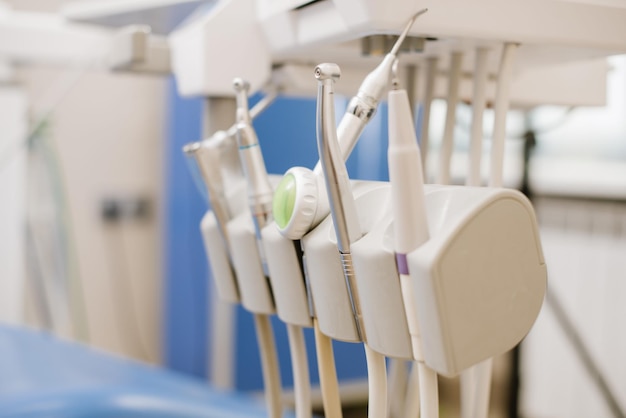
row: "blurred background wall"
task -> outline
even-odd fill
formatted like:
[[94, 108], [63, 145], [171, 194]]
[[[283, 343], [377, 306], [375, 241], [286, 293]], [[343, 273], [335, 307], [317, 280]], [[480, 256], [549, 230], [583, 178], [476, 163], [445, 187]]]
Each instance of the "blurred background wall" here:
[[[4, 103], [1, 109], [24, 113], [24, 125], [18, 129], [29, 131], [36, 120], [44, 123], [31, 133], [30, 140], [11, 149], [18, 136], [12, 134], [4, 144], [12, 161], [0, 180], [22, 193], [9, 193], [26, 211], [21, 222], [12, 222], [12, 228], [26, 233], [23, 240], [28, 264], [17, 263], [18, 257], [7, 256], [26, 276], [25, 321], [34, 326], [52, 329], [60, 335], [85, 341], [105, 350], [151, 362], [161, 362], [162, 273], [161, 258], [163, 168], [163, 148], [165, 140], [166, 82], [165, 78], [113, 74], [86, 68], [74, 69], [28, 65], [17, 68], [11, 88], [22, 105]], [[7, 2], [16, 10], [56, 11], [63, 1], [20, 1]], [[107, 216], [106, 208], [112, 204], [140, 204], [138, 215], [122, 214], [117, 220]], [[54, 112], [44, 118], [40, 116], [53, 104]]]

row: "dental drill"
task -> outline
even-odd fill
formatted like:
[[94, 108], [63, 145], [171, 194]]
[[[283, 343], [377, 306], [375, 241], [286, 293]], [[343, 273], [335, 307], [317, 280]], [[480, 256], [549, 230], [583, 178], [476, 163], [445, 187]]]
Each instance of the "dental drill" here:
[[[227, 184], [229, 179], [222, 173], [225, 169], [222, 151], [228, 141], [237, 134], [237, 122], [225, 131], [218, 131], [208, 138], [204, 140], [187, 144], [183, 147], [183, 151], [186, 156], [192, 172], [202, 193], [206, 197], [217, 220], [218, 226], [226, 243], [228, 240], [226, 234], [226, 223], [232, 218], [229, 201], [225, 188], [233, 186]], [[252, 120], [270, 106], [276, 96], [276, 91], [271, 91], [249, 111], [249, 116]], [[199, 180], [195, 174], [200, 174]], [[202, 186], [207, 187], [205, 191]], [[238, 171], [239, 167], [233, 170]], [[233, 171], [232, 166], [229, 171]]]
[[[201, 225], [206, 251], [213, 254], [211, 258], [211, 268], [220, 299], [237, 304], [241, 300], [234, 275], [232, 257], [229, 250], [230, 242], [227, 231], [227, 225], [243, 208], [239, 193], [245, 183], [234, 139], [236, 132], [236, 123], [227, 129], [215, 132], [212, 136], [201, 141], [190, 143], [183, 147], [183, 151], [187, 159], [188, 166], [201, 193], [207, 200], [211, 208]], [[268, 107], [276, 97], [276, 91], [270, 91], [250, 112], [250, 117], [254, 118]], [[206, 237], [212, 222], [215, 222], [220, 238], [214, 242]]]
[[[265, 275], [269, 277], [269, 272], [261, 235], [261, 230], [273, 220], [272, 211], [272, 202], [274, 191], [267, 172], [256, 133], [252, 125], [248, 107], [248, 99], [249, 83], [237, 77], [233, 82], [233, 86], [236, 93], [237, 104], [236, 119], [237, 117], [236, 130], [239, 153], [245, 176], [247, 181], [248, 201], [250, 212], [253, 218], [258, 250]], [[287, 326], [294, 381], [294, 390], [296, 401], [296, 418], [310, 418], [311, 414], [310, 387], [306, 347], [302, 327], [287, 322]], [[264, 376], [266, 392], [266, 398], [270, 412], [271, 418], [280, 416], [280, 378], [278, 374], [276, 355], [271, 324], [267, 315], [263, 315], [256, 313], [255, 318], [263, 362]]]
[[384, 418], [387, 413], [387, 382], [385, 357], [371, 349], [365, 341], [360, 312], [360, 305], [357, 292], [350, 248], [351, 243], [359, 239], [362, 234], [345, 164], [341, 155], [335, 125], [333, 84], [340, 76], [340, 68], [335, 64], [320, 64], [315, 70], [315, 76], [318, 81], [317, 124], [317, 140], [321, 166], [323, 171], [330, 208], [337, 240], [337, 246], [343, 267], [344, 275], [350, 296], [357, 329], [364, 343], [367, 361], [369, 397], [368, 418]]
[[[237, 105], [236, 118], [236, 135], [240, 158], [247, 184], [248, 203], [253, 220], [257, 243], [265, 275], [267, 276], [267, 268], [261, 242], [260, 231], [271, 218], [271, 211], [270, 207], [273, 191], [267, 174], [255, 131], [251, 125], [251, 119], [248, 106], [248, 93], [249, 85], [240, 79], [235, 79], [233, 84], [236, 94]], [[253, 314], [261, 358], [266, 401], [270, 418], [278, 418], [282, 417], [281, 386], [277, 355], [272, 327], [269, 315], [258, 313]]]
[[[260, 241], [260, 232], [263, 227], [272, 220], [272, 208], [273, 188], [270, 182], [256, 134], [252, 125], [248, 104], [248, 98], [249, 84], [242, 79], [236, 78], [233, 82], [233, 86], [236, 93], [237, 106], [236, 115], [236, 134], [241, 162], [248, 185], [248, 202], [253, 219], [258, 240]], [[264, 264], [264, 270], [267, 275], [267, 266]], [[263, 245], [259, 245], [260, 250]]]
[[[209, 201], [212, 211], [207, 213], [201, 223], [202, 234], [217, 292], [221, 300], [232, 303], [241, 303], [241, 297], [234, 270], [227, 224], [245, 207], [239, 202], [244, 180], [234, 139], [236, 124], [225, 131], [218, 131], [208, 138], [198, 142], [187, 144], [183, 149], [192, 172], [202, 193]], [[231, 344], [232, 338], [228, 337], [224, 340], [223, 336], [230, 333], [228, 324], [232, 322], [228, 316], [214, 324], [215, 340], [220, 342], [213, 350], [212, 366], [214, 383], [221, 387], [228, 388], [232, 379], [232, 367], [223, 359], [230, 357], [232, 351]], [[268, 107], [277, 95], [272, 89], [250, 112], [250, 118], [254, 118]]]

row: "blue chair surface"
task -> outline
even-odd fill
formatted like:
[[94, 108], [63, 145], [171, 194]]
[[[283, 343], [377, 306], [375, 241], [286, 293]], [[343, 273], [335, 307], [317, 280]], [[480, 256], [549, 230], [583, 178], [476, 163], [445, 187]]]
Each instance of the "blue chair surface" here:
[[266, 417], [267, 413], [261, 402], [251, 397], [213, 388], [203, 381], [151, 366], [107, 354], [77, 343], [63, 341], [46, 333], [23, 328], [0, 325], [0, 417], [56, 417], [73, 418], [86, 417], [103, 418], [107, 417], [248, 418]]

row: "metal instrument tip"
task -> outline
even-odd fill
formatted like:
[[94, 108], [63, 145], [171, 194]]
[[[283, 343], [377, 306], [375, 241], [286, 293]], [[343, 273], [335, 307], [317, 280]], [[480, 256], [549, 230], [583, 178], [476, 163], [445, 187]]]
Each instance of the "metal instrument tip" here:
[[316, 79], [321, 80], [331, 79], [336, 81], [341, 77], [341, 72], [340, 68], [337, 64], [331, 63], [323, 63], [318, 65], [315, 69], [314, 74]]
[[234, 90], [238, 93], [243, 91], [246, 92], [248, 91], [250, 86], [248, 82], [240, 78], [235, 78], [233, 81], [233, 86]]
[[397, 55], [397, 54], [409, 31], [418, 17], [427, 12], [429, 10], [426, 8], [424, 8], [415, 13], [408, 22], [400, 36], [399, 36], [390, 53], [392, 55]]

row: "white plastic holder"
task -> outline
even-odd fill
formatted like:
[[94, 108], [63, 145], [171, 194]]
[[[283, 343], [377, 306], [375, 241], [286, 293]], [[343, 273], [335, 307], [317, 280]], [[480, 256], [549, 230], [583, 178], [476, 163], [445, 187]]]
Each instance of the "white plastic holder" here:
[[357, 198], [356, 201], [365, 235], [351, 245], [352, 257], [361, 309], [365, 338], [370, 348], [388, 357], [412, 360], [413, 354], [410, 335], [403, 302], [400, 278], [397, 272], [393, 242], [386, 234], [392, 223], [391, 189], [388, 183], [380, 183], [380, 187], [370, 191]]
[[[411, 359], [410, 338], [404, 312], [399, 279], [395, 266], [395, 260], [390, 244], [385, 249], [381, 248], [382, 239], [378, 239], [381, 222], [389, 222], [391, 209], [388, 205], [389, 199], [389, 184], [380, 182], [352, 182], [360, 222], [364, 235], [351, 246], [356, 280], [356, 291], [361, 302], [360, 320], [362, 321], [366, 341], [371, 348], [387, 356]], [[311, 294], [320, 329], [325, 334], [334, 339], [350, 342], [362, 342], [358, 334], [340, 259], [331, 217], [329, 216], [312, 231], [303, 237], [302, 241]]]
[[270, 284], [264, 273], [252, 219], [249, 212], [243, 212], [227, 223], [227, 231], [231, 257], [235, 271], [242, 304], [245, 309], [256, 314], [270, 315], [275, 313], [275, 309]]
[[203, 240], [213, 278], [219, 298], [227, 302], [236, 303], [240, 302], [239, 292], [237, 282], [228, 256], [227, 247], [219, 229], [214, 212], [208, 211], [202, 219], [200, 227]]
[[531, 329], [542, 305], [547, 283], [547, 272], [542, 250], [536, 218], [531, 203], [520, 193], [511, 189], [446, 186], [426, 186], [425, 198], [431, 239], [407, 256], [408, 265], [414, 288], [415, 301], [422, 340], [424, 358], [427, 365], [443, 376], [455, 376], [465, 369], [509, 350], [519, 343]]
[[[414, 288], [424, 359], [427, 365], [442, 375], [453, 376], [486, 359], [505, 352], [519, 343], [529, 331], [537, 317], [545, 294], [547, 275], [534, 211], [530, 203], [521, 193], [508, 189], [426, 185], [425, 194], [430, 240], [406, 257]], [[353, 190], [364, 235], [351, 246], [358, 294], [361, 305], [360, 313], [366, 341], [370, 347], [386, 356], [409, 359], [412, 355], [393, 243], [393, 226], [388, 183], [353, 182]], [[350, 342], [359, 342], [330, 216], [302, 239], [312, 299], [321, 332], [335, 339]]]
[[304, 265], [307, 272], [307, 278], [316, 317], [321, 332], [333, 339], [348, 342], [360, 342], [360, 340], [352, 310], [350, 299], [342, 268], [341, 262], [334, 236], [334, 231], [331, 217], [327, 216], [318, 226], [303, 237], [301, 241], [304, 254]]
[[273, 221], [262, 230], [262, 237], [271, 284], [278, 317], [284, 322], [303, 327], [312, 327], [312, 314], [306, 285], [299, 259], [299, 255], [295, 247], [296, 243], [280, 234], [276, 225]]

